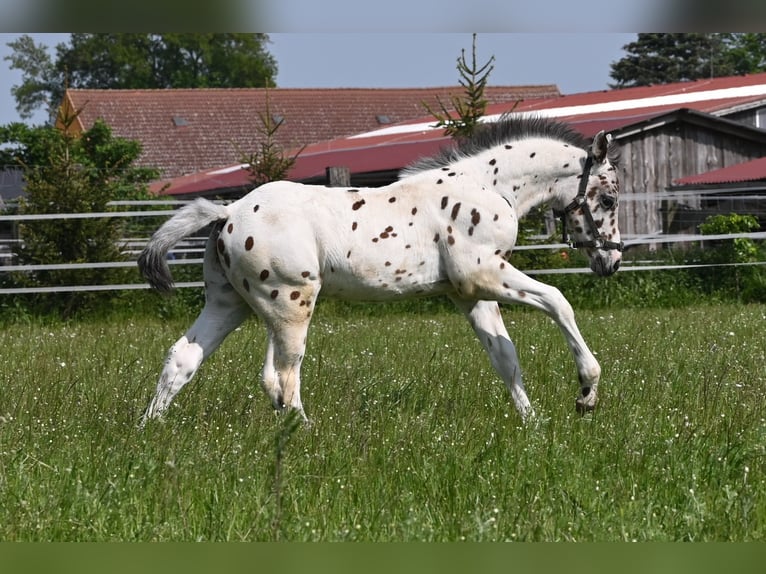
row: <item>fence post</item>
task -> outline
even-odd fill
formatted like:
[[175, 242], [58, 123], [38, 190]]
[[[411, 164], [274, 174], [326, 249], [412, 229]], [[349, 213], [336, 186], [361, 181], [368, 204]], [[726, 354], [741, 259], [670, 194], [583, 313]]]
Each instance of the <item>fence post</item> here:
[[350, 170], [346, 167], [334, 166], [336, 167], [327, 167], [326, 170], [327, 185], [331, 187], [350, 187], [351, 184], [350, 179]]

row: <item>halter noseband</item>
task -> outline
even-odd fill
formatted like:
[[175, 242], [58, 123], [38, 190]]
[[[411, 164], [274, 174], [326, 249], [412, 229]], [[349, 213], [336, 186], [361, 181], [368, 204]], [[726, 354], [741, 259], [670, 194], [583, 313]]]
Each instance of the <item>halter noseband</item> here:
[[[563, 242], [568, 244], [574, 248], [582, 248], [580, 247], [608, 250], [612, 250], [623, 251], [624, 242], [615, 242], [605, 239], [596, 224], [586, 200], [586, 191], [591, 169], [593, 165], [593, 155], [589, 152], [586, 159], [580, 181], [577, 194], [573, 201], [565, 207], [561, 215]], [[585, 220], [586, 226], [589, 227], [594, 239], [585, 241], [569, 242], [566, 224], [566, 216], [581, 207]]]

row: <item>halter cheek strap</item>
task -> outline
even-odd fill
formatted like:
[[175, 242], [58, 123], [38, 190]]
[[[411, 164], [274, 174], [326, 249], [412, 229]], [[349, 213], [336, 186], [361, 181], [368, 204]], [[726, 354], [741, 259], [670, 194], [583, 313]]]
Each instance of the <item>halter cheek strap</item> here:
[[[598, 249], [623, 251], [624, 242], [615, 242], [605, 239], [596, 224], [586, 199], [586, 191], [591, 169], [593, 165], [593, 157], [591, 153], [588, 153], [584, 166], [578, 188], [578, 193], [572, 202], [565, 207], [561, 217], [563, 238], [563, 242], [568, 244], [574, 248], [591, 248]], [[579, 208], [582, 210], [586, 225], [595, 239], [585, 241], [569, 242], [566, 224], [567, 215]]]

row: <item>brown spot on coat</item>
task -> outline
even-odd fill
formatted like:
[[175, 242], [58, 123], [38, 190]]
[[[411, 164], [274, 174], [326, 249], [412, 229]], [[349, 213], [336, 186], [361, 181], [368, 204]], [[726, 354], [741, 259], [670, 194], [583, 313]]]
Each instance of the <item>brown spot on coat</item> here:
[[357, 229], [358, 225], [356, 221], [355, 220], [352, 224], [352, 231], [355, 231]]
[[258, 212], [259, 209], [259, 205], [255, 205], [253, 209], [254, 214], [255, 213]]
[[252, 236], [249, 236], [246, 240], [245, 245], [245, 249], [248, 251], [252, 249], [254, 245], [254, 240]]
[[270, 273], [269, 270], [265, 269], [263, 270], [262, 270], [259, 276], [261, 281], [265, 281], [269, 276]]
[[352, 209], [355, 210], [357, 210], [361, 208], [366, 202], [364, 199], [360, 199], [362, 200], [357, 201], [352, 205]]
[[413, 215], [416, 215], [417, 211], [417, 207], [413, 207], [411, 211], [412, 216]]
[[396, 197], [392, 197], [388, 199], [389, 203], [393, 203], [396, 202]]
[[309, 277], [310, 273], [310, 271], [303, 271], [301, 274], [302, 277], [305, 278]]
[[441, 200], [441, 209], [445, 209], [447, 206], [448, 202], [448, 198], [447, 196], [443, 196]]
[[461, 202], [456, 202], [452, 208], [451, 217], [454, 221], [457, 217], [461, 207]]
[[471, 214], [471, 221], [474, 226], [478, 225], [480, 221], [480, 214], [476, 209], [472, 209]]
[[449, 235], [447, 239], [449, 245], [454, 245], [455, 241], [454, 237], [451, 235]]
[[434, 236], [433, 240], [434, 242], [438, 242], [440, 238], [439, 232], [438, 234], [437, 232]]
[[299, 298], [300, 296], [300, 292], [298, 291], [294, 291], [290, 293], [290, 298], [291, 300], [295, 300]]
[[233, 223], [229, 223], [228, 227], [227, 225], [227, 230], [230, 235], [233, 231]]
[[279, 293], [278, 290], [275, 289], [271, 291], [270, 296], [272, 299], [276, 299]]

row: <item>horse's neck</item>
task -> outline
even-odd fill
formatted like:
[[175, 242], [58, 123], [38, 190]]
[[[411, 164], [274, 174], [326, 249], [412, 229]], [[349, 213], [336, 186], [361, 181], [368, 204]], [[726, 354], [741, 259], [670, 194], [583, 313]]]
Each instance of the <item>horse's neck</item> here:
[[541, 138], [511, 142], [512, 148], [507, 150], [502, 145], [492, 157], [497, 159], [489, 174], [487, 182], [515, 208], [520, 218], [536, 206], [546, 202], [557, 208], [570, 202], [576, 195], [578, 184], [578, 177], [581, 173], [581, 158], [585, 157], [586, 151], [555, 140]]

